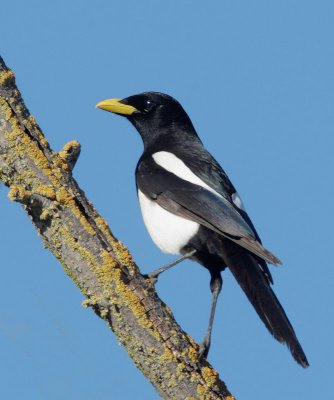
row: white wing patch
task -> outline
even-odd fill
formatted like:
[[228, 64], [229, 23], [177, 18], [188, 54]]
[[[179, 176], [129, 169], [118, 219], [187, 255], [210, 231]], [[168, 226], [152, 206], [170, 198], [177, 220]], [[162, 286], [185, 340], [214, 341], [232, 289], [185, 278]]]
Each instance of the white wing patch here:
[[[162, 167], [180, 178], [187, 181], [200, 186], [215, 194], [217, 196], [224, 199], [225, 202], [227, 200], [220, 194], [204, 182], [187, 167], [184, 162], [177, 157], [172, 153], [164, 151], [156, 152], [152, 156], [155, 162]], [[245, 210], [244, 205], [238, 193], [232, 194], [232, 200], [235, 205], [240, 209]]]
[[199, 224], [195, 222], [188, 220], [171, 213], [163, 208], [154, 201], [145, 196], [139, 189], [138, 192], [138, 196], [142, 214], [146, 227], [153, 241], [163, 252], [173, 254], [179, 254], [181, 250], [197, 232], [199, 228]]
[[180, 178], [187, 181], [200, 186], [215, 194], [217, 196], [221, 198], [223, 197], [216, 191], [204, 182], [187, 167], [184, 162], [177, 157], [172, 153], [164, 151], [156, 152], [152, 156], [155, 162], [162, 167]]
[[245, 211], [245, 208], [242, 200], [237, 192], [236, 192], [232, 194], [232, 200], [235, 205], [240, 209], [244, 211]]

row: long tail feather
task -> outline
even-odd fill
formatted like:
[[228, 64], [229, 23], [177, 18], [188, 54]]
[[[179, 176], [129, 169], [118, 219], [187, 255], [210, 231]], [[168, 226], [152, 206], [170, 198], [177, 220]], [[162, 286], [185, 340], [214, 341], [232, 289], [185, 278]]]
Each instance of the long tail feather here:
[[286, 343], [293, 357], [301, 366], [305, 368], [309, 365], [305, 354], [297, 338], [293, 328], [289, 320], [277, 298], [270, 286], [269, 282], [254, 256], [244, 250], [228, 244], [225, 250], [225, 260], [230, 270], [252, 304], [259, 316], [269, 331], [278, 341]]

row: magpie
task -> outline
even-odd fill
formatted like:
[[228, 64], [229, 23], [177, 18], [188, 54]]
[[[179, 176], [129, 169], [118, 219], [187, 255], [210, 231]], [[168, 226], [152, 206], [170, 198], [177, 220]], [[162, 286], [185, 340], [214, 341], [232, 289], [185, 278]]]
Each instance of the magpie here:
[[98, 108], [126, 117], [135, 127], [143, 139], [144, 150], [138, 162], [135, 173], [138, 197], [145, 225], [153, 241], [165, 253], [182, 255], [178, 259], [153, 272], [149, 275], [154, 282], [160, 273], [187, 258], [196, 261], [207, 269], [211, 275], [210, 286], [212, 294], [211, 310], [207, 332], [199, 350], [200, 357], [206, 357], [210, 348], [211, 334], [217, 300], [222, 287], [221, 273], [225, 268], [229, 268], [270, 333], [280, 342], [286, 343], [296, 361], [304, 368], [309, 365], [307, 359], [285, 312], [271, 288], [273, 280], [267, 264], [281, 264], [280, 260], [264, 247], [244, 207], [241, 199], [227, 175], [218, 163], [204, 147], [189, 117], [179, 102], [170, 96], [159, 92], [146, 92], [121, 99], [108, 99], [97, 104]]

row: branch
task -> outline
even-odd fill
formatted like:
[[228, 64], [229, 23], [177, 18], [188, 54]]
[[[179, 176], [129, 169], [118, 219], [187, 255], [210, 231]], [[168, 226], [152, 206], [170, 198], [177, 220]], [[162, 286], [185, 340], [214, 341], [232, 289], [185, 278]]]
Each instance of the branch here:
[[135, 363], [164, 399], [233, 399], [223, 382], [219, 379], [218, 374], [206, 360], [198, 361], [198, 344], [177, 325], [169, 308], [159, 299], [151, 282], [143, 277], [128, 251], [112, 234], [107, 224], [87, 199], [72, 176], [72, 169], [80, 153], [80, 145], [76, 142], [69, 142], [59, 154], [51, 150], [47, 141], [32, 115], [28, 111], [15, 84], [14, 73], [6, 67], [0, 56], [0, 179], [9, 189], [9, 198], [21, 204], [45, 245], [61, 263], [65, 271], [78, 287], [86, 298], [84, 305], [92, 308], [96, 314], [106, 322]]

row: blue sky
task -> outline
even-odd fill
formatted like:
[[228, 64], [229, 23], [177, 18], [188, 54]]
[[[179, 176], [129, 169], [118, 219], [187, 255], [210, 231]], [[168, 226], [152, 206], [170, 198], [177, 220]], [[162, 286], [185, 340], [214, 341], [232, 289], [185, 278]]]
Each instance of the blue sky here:
[[[138, 207], [134, 182], [134, 169], [142, 150], [140, 137], [125, 119], [95, 109], [96, 102], [109, 97], [122, 97], [148, 90], [163, 91], [177, 98], [187, 111], [204, 143], [226, 170], [242, 197], [246, 207], [266, 246], [284, 261], [283, 267], [271, 268], [275, 282], [274, 289], [293, 324], [311, 364], [305, 371], [295, 363], [287, 350], [270, 336], [228, 271], [224, 273], [224, 284], [218, 307], [209, 359], [238, 399], [309, 399], [332, 397], [333, 322], [333, 233], [330, 227], [333, 220], [333, 195], [334, 57], [333, 34], [334, 4], [330, 1], [213, 1], [205, 3], [190, 1], [67, 1], [48, 2], [35, 0], [21, 1], [1, 3], [0, 54], [16, 74], [17, 82], [28, 107], [43, 129], [53, 149], [58, 150], [69, 140], [78, 139], [84, 148], [73, 174], [90, 200], [108, 221], [115, 235], [127, 245], [144, 273], [171, 260], [154, 246], [145, 230]], [[42, 248], [41, 241], [20, 207], [7, 199], [7, 188], [0, 189], [0, 205], [2, 256], [0, 303], [0, 396], [4, 399], [124, 399], [157, 399], [156, 392], [136, 368], [110, 331], [92, 312], [81, 307], [83, 297], [50, 253]], [[205, 333], [210, 303], [209, 276], [206, 270], [191, 262], [185, 262], [162, 276], [157, 286], [160, 296], [172, 309], [177, 321], [199, 342]]]

